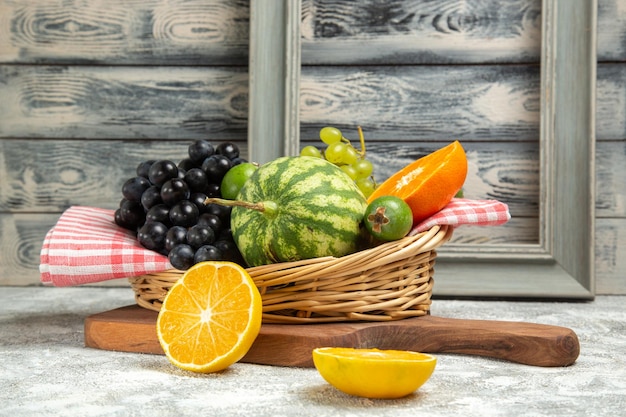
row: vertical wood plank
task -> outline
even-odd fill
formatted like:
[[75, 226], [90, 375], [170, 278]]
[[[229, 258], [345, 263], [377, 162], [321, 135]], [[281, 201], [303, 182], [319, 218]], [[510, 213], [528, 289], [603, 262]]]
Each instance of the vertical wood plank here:
[[540, 157], [541, 177], [541, 209], [540, 213], [542, 245], [566, 271], [593, 294], [594, 290], [594, 265], [595, 167], [595, 120], [596, 34], [595, 30], [597, 5], [595, 0], [575, 0], [566, 4], [551, 0], [544, 0], [543, 52], [542, 61], [542, 100], [541, 137], [542, 143]]
[[292, 137], [297, 130], [297, 95], [299, 83], [299, 27], [300, 13], [299, 2], [291, 2], [287, 0], [252, 0], [250, 7], [249, 113], [248, 134], [250, 157], [260, 163], [265, 163], [297, 149], [297, 138]]

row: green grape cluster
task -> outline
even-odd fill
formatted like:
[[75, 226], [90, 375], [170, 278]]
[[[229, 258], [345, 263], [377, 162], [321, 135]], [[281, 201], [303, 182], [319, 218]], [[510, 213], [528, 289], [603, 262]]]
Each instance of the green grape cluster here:
[[328, 126], [321, 129], [319, 135], [322, 142], [326, 145], [325, 149], [321, 150], [315, 146], [311, 145], [302, 148], [300, 155], [316, 157], [325, 159], [336, 165], [346, 173], [349, 177], [353, 179], [366, 198], [370, 196], [376, 188], [376, 184], [372, 175], [373, 171], [373, 165], [371, 161], [366, 159], [365, 150], [365, 144], [362, 129], [358, 127], [361, 149], [357, 151], [350, 141], [344, 137], [341, 131], [337, 128]]

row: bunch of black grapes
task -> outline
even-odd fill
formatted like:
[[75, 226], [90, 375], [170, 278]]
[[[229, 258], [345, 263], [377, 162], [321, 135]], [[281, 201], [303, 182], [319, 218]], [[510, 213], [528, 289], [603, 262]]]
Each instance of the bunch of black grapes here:
[[198, 262], [216, 260], [231, 261], [244, 265], [243, 259], [233, 239], [230, 227], [231, 208], [215, 204], [204, 205], [206, 197], [221, 197], [220, 188], [223, 177], [233, 166], [247, 161], [241, 157], [237, 145], [229, 142], [224, 142], [214, 146], [207, 140], [198, 140], [188, 147], [188, 157], [176, 164], [169, 160], [149, 160], [139, 164], [136, 171], [136, 176], [127, 180], [122, 187], [123, 198], [115, 212], [115, 221], [118, 225], [136, 233], [138, 242], [145, 248], [167, 255], [173, 267], [184, 271]]

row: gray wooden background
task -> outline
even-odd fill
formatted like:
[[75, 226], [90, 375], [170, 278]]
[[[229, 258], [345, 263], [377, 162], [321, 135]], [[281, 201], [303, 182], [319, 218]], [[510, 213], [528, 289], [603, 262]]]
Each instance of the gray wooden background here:
[[[39, 252], [43, 237], [66, 207], [80, 205], [114, 208], [121, 197], [120, 187], [143, 159], [162, 158], [181, 159], [192, 140], [235, 141], [246, 151], [249, 1], [215, 0], [68, 1], [38, 0], [0, 0], [0, 285], [38, 285]], [[409, 0], [379, 1], [302, 0], [301, 145], [316, 144], [319, 129], [327, 124], [340, 127], [349, 138], [356, 139], [356, 124], [363, 127], [377, 180], [382, 180], [409, 161], [460, 138], [470, 162], [465, 191], [469, 198], [496, 198], [509, 204], [513, 218], [505, 227], [462, 227], [455, 233], [456, 242], [496, 242], [535, 243], [538, 238], [538, 166], [541, 0], [455, 0], [427, 1]], [[599, 0], [598, 27], [596, 242], [596, 286], [597, 294], [626, 294], [626, 0]]]

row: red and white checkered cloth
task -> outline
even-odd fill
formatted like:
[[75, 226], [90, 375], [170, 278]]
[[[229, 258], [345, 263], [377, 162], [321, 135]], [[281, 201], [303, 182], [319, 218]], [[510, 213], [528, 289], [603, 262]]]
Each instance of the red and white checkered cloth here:
[[63, 286], [71, 286], [142, 275], [154, 272], [160, 272], [172, 268], [167, 257], [142, 247], [132, 232], [118, 226], [114, 221], [114, 211], [92, 207], [74, 206], [64, 212], [56, 224], [47, 234], [44, 240], [40, 258], [41, 282], [48, 285]]
[[441, 210], [413, 227], [409, 235], [413, 235], [428, 230], [436, 225], [448, 225], [456, 227], [463, 225], [475, 225], [482, 226], [499, 225], [505, 223], [511, 218], [507, 205], [496, 200], [476, 200], [457, 198], [453, 198], [452, 201]]
[[[47, 234], [44, 240], [40, 258], [41, 282], [47, 285], [62, 286], [72, 286], [165, 271], [172, 268], [167, 257], [142, 247], [131, 232], [116, 225], [114, 221], [114, 211], [92, 207], [74, 206], [64, 212], [56, 224]], [[436, 225], [450, 225], [456, 227], [462, 225], [476, 225], [483, 226], [503, 224], [511, 218], [506, 204], [493, 200], [481, 200], [453, 199], [444, 209], [414, 227], [411, 234], [427, 230]]]

